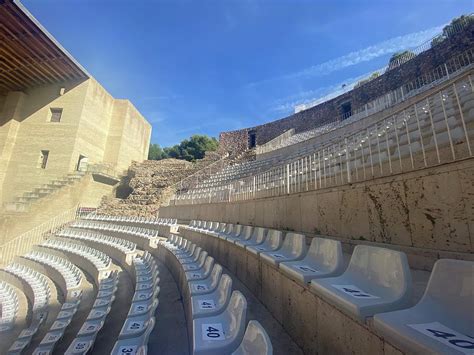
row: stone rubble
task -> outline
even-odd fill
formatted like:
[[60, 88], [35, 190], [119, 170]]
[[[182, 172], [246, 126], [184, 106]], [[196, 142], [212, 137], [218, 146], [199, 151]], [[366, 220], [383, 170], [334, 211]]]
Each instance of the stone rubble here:
[[110, 197], [104, 197], [96, 213], [115, 215], [155, 217], [160, 205], [168, 203], [175, 190], [174, 184], [208, 166], [222, 158], [217, 152], [207, 152], [205, 157], [195, 162], [189, 162], [184, 160], [172, 159], [166, 159], [158, 161], [148, 160], [141, 163], [133, 162], [117, 190], [130, 192], [126, 198]]

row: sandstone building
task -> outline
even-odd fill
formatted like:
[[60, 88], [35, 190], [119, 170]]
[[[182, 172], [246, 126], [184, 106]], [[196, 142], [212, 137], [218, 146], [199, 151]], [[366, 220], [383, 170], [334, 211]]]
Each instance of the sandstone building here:
[[132, 161], [142, 161], [147, 158], [151, 131], [151, 126], [130, 101], [114, 98], [58, 43], [18, 1], [0, 1], [0, 202], [4, 204], [12, 202], [19, 202], [18, 198], [26, 192], [33, 193], [34, 189], [78, 171], [94, 170], [114, 177], [119, 175], [130, 166]]

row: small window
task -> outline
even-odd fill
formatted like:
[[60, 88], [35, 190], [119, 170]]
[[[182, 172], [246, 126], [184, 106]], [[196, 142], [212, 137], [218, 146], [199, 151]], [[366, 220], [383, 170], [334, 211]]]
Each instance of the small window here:
[[49, 151], [47, 150], [41, 150], [40, 161], [40, 166], [42, 169], [46, 169], [48, 159], [49, 155]]
[[256, 133], [254, 132], [249, 132], [249, 148], [254, 148], [256, 145]]
[[62, 115], [63, 109], [61, 108], [51, 108], [51, 117], [50, 122], [60, 122]]

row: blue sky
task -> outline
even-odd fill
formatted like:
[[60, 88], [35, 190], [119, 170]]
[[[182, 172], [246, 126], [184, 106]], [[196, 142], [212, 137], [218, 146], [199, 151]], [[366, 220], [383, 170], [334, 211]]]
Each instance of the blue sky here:
[[253, 126], [292, 114], [294, 105], [318, 98], [361, 76], [384, 66], [392, 52], [400, 48], [413, 47], [425, 41], [454, 17], [474, 11], [474, 0], [357, 0], [211, 0], [22, 0], [23, 4], [96, 79], [116, 98], [129, 98], [153, 126], [152, 142], [165, 146], [175, 144], [194, 133], [218, 136], [219, 132]]

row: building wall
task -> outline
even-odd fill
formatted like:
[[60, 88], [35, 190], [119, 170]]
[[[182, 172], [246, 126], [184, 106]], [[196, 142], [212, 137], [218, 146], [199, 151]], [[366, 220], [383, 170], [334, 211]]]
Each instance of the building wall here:
[[[10, 92], [0, 100], [0, 202], [7, 202], [27, 191], [58, 178], [63, 177], [76, 169], [80, 154], [87, 157], [89, 164], [100, 163], [108, 163], [117, 171], [124, 171], [134, 160], [141, 161], [147, 158], [151, 127], [128, 100], [115, 100], [94, 78], [79, 82], [71, 82], [49, 85], [31, 89], [26, 92]], [[51, 108], [63, 108], [61, 122], [50, 122]], [[50, 150], [46, 169], [40, 169], [40, 150]], [[60, 95], [60, 88], [65, 88], [64, 94]]]
[[244, 150], [248, 147], [248, 131], [256, 131], [257, 145], [263, 145], [293, 127], [297, 133], [312, 129], [333, 121], [338, 118], [341, 113], [340, 107], [342, 103], [350, 101], [353, 109], [364, 105], [385, 94], [415, 79], [419, 76], [432, 71], [452, 57], [474, 47], [474, 22], [461, 32], [454, 35], [431, 49], [420, 54], [411, 60], [367, 83], [335, 98], [327, 101], [316, 106], [281, 119], [257, 126], [229, 132], [220, 133], [220, 149], [224, 152], [230, 151], [237, 152]]
[[73, 152], [70, 158], [70, 168], [74, 169], [78, 161], [79, 155], [87, 156], [89, 164], [93, 164], [103, 162], [109, 129], [111, 125], [113, 108], [115, 99], [94, 79], [89, 79], [87, 82], [87, 91], [86, 91], [78, 128], [73, 148]]
[[[8, 93], [7, 100], [19, 96], [21, 100], [16, 100], [15, 110], [14, 114], [5, 115], [8, 124], [0, 128], [1, 132], [10, 125], [9, 136], [12, 147], [10, 156], [6, 156], [2, 164], [5, 171], [2, 188], [2, 200], [7, 201], [27, 190], [51, 180], [56, 177], [66, 175], [71, 169], [71, 158], [87, 90], [88, 82], [78, 83], [55, 84], [36, 88], [24, 93]], [[50, 108], [63, 108], [61, 122], [50, 122]], [[40, 150], [49, 150], [49, 157], [46, 169], [40, 169]], [[59, 95], [60, 87], [66, 87], [65, 95]], [[3, 112], [9, 110], [5, 106]], [[16, 130], [12, 132], [14, 125]], [[2, 154], [6, 153], [4, 148]]]
[[28, 212], [19, 214], [0, 214], [0, 245], [5, 243], [49, 220], [59, 215], [65, 211], [79, 205], [85, 207], [97, 207], [100, 203], [102, 196], [112, 196], [117, 185], [103, 183], [96, 180], [93, 175], [88, 174], [80, 180], [72, 185], [61, 188], [55, 193], [45, 197], [33, 204]]
[[128, 169], [131, 161], [140, 161], [147, 159], [151, 134], [151, 126], [131, 103], [129, 100], [115, 100], [113, 114], [113, 118], [110, 126], [109, 131], [104, 159], [104, 162], [114, 165], [120, 171]]

